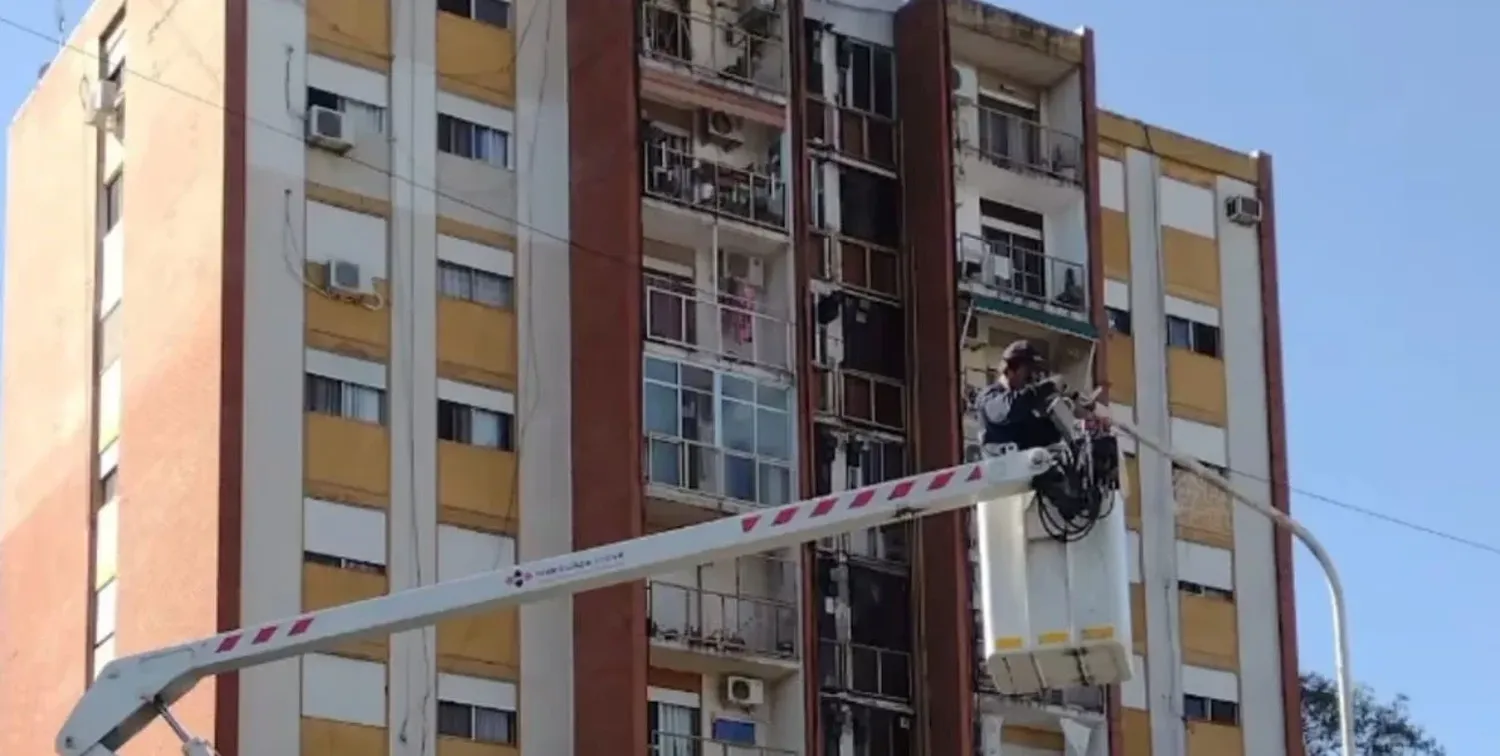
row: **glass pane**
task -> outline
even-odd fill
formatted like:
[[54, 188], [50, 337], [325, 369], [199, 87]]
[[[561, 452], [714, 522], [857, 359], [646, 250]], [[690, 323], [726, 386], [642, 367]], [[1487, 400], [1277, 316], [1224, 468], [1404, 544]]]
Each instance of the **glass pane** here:
[[757, 386], [757, 403], [770, 408], [785, 410], [789, 409], [791, 391], [786, 387], [761, 384]]
[[724, 454], [725, 495], [740, 500], [752, 502], [757, 501], [756, 494], [756, 465], [753, 458], [731, 454]]
[[472, 708], [466, 705], [443, 701], [439, 701], [437, 713], [438, 717], [437, 729], [438, 734], [464, 738], [469, 738], [472, 734]]
[[682, 384], [701, 391], [714, 392], [714, 373], [710, 370], [682, 365], [681, 370], [681, 376]]
[[773, 506], [788, 503], [791, 499], [792, 486], [790, 468], [762, 463], [759, 467], [759, 487], [760, 495], [759, 502], [764, 505]]
[[726, 398], [721, 401], [720, 413], [722, 420], [721, 445], [727, 450], [751, 453], [755, 452], [755, 411], [752, 405]]
[[791, 432], [789, 418], [784, 412], [764, 409], [756, 411], [756, 453], [762, 456], [780, 460], [791, 460]]
[[749, 380], [724, 374], [721, 378], [721, 390], [724, 396], [749, 402], [755, 401], [755, 384]]
[[681, 425], [679, 412], [677, 390], [672, 387], [649, 382], [645, 387], [644, 401], [645, 405], [645, 432], [676, 436], [680, 433]]
[[683, 390], [679, 400], [682, 414], [681, 435], [685, 438], [712, 444], [715, 440], [715, 415], [712, 394], [687, 390]]
[[688, 444], [687, 448], [688, 452], [688, 479], [686, 483], [688, 488], [713, 494], [721, 494], [723, 490], [723, 475], [720, 470], [722, 456], [717, 449], [696, 444]]
[[651, 481], [658, 484], [679, 487], [683, 485], [681, 454], [682, 444], [652, 439], [648, 443], [648, 476]]
[[678, 382], [678, 365], [672, 362], [653, 358], [647, 358], [645, 366], [645, 377], [650, 380], [674, 384]]

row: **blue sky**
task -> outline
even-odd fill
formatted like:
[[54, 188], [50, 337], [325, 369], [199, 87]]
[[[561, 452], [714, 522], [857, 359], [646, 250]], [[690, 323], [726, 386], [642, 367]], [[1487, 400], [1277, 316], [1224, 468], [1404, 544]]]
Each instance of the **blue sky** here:
[[[1486, 175], [1500, 167], [1493, 74], [1500, 66], [1493, 30], [1500, 27], [1500, 4], [1455, 0], [1428, 0], [1416, 8], [1385, 0], [1354, 4], [1317, 0], [1262, 0], [1252, 4], [1178, 0], [1008, 0], [1007, 6], [1066, 27], [1088, 24], [1098, 32], [1101, 101], [1106, 107], [1236, 148], [1267, 150], [1276, 156], [1283, 316], [1293, 480], [1301, 488], [1490, 544], [1500, 544], [1500, 483], [1489, 475], [1500, 412], [1482, 389], [1500, 366], [1482, 343], [1497, 343], [1493, 287], [1500, 278], [1500, 256], [1482, 252], [1496, 237], [1479, 222], [1496, 214]], [[1407, 692], [1417, 716], [1459, 756], [1495, 751], [1488, 676], [1500, 674], [1500, 654], [1485, 651], [1482, 639], [1500, 619], [1500, 589], [1477, 576], [1500, 571], [1500, 557], [1299, 497], [1294, 512], [1325, 541], [1343, 570], [1351, 602], [1355, 673], [1383, 693]], [[1315, 562], [1300, 552], [1298, 586], [1302, 657], [1307, 668], [1331, 669], [1331, 637], [1326, 595]], [[0, 24], [0, 113], [14, 112], [52, 48]], [[53, 3], [10, 3], [0, 16], [41, 31], [55, 28]], [[72, 21], [84, 3], [63, 0]], [[1419, 438], [1426, 449], [1402, 444]]]

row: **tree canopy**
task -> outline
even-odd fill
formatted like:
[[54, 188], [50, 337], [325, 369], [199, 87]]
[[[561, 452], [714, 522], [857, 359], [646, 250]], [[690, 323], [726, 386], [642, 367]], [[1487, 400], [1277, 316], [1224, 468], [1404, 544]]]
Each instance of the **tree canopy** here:
[[[1381, 702], [1368, 686], [1358, 685], [1354, 695], [1356, 753], [1360, 756], [1447, 756], [1444, 748], [1420, 726], [1411, 720], [1407, 696], [1398, 695], [1389, 702]], [[1316, 673], [1305, 673], [1300, 677], [1302, 693], [1302, 719], [1308, 756], [1338, 756], [1341, 743], [1336, 681]]]

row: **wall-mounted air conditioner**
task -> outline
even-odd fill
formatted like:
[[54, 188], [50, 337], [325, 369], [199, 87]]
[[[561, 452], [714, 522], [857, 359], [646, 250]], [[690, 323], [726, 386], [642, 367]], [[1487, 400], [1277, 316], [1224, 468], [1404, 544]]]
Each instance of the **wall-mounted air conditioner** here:
[[307, 113], [307, 140], [313, 146], [336, 153], [342, 154], [352, 148], [353, 144], [351, 136], [348, 132], [348, 125], [343, 112], [330, 108], [319, 106], [311, 106]]
[[116, 113], [120, 102], [120, 92], [118, 84], [114, 81], [102, 79], [91, 84], [87, 93], [86, 110], [86, 123], [96, 127], [103, 127], [107, 126]]
[[369, 282], [359, 264], [345, 260], [333, 260], [328, 263], [328, 288], [331, 292], [354, 295], [362, 295], [369, 292]]
[[1226, 201], [1226, 213], [1229, 220], [1236, 224], [1244, 226], [1252, 226], [1261, 222], [1263, 210], [1261, 201], [1257, 197], [1245, 196], [1231, 196]]
[[955, 98], [965, 102], [973, 102], [977, 101], [979, 94], [977, 71], [969, 66], [959, 64], [951, 67], [950, 82]]
[[736, 118], [722, 111], [708, 109], [704, 109], [701, 116], [704, 136], [710, 139], [721, 142], [739, 143], [743, 141], [740, 131], [740, 126]]
[[723, 678], [722, 689], [722, 697], [725, 703], [736, 706], [745, 707], [753, 707], [762, 705], [765, 701], [765, 694], [763, 681], [753, 678], [734, 675], [728, 675]]

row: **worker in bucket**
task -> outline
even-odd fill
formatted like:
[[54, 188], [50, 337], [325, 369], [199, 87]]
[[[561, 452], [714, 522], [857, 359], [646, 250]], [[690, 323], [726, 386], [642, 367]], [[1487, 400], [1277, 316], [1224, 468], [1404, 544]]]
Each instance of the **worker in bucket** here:
[[[1044, 357], [1029, 341], [1019, 340], [1007, 346], [1000, 357], [998, 381], [976, 396], [975, 408], [982, 425], [981, 449], [988, 456], [1000, 454], [1008, 444], [1023, 449], [1051, 446], [1064, 441], [1063, 431], [1054, 420], [1048, 406], [1058, 394], [1058, 383], [1048, 380]], [[1108, 427], [1107, 419], [1096, 416], [1088, 403], [1079, 403], [1075, 409], [1078, 417]]]

